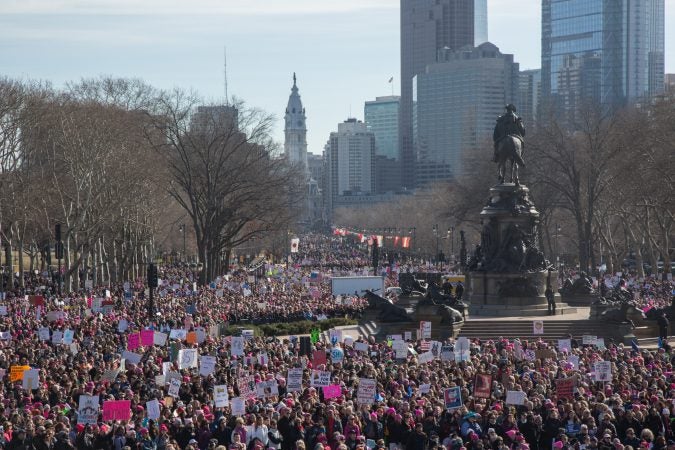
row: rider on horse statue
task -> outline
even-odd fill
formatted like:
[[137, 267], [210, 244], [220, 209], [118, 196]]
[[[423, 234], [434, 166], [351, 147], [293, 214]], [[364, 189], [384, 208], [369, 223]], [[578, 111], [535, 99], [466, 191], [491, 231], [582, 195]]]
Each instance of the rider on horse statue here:
[[[504, 138], [510, 135], [518, 138], [521, 142], [524, 149], [524, 143], [525, 129], [521, 118], [516, 115], [516, 107], [512, 104], [505, 105], [506, 113], [498, 117], [493, 133], [494, 151], [492, 162], [497, 162], [498, 160], [497, 156], [498, 152], [499, 144]], [[518, 162], [522, 164], [522, 160]]]

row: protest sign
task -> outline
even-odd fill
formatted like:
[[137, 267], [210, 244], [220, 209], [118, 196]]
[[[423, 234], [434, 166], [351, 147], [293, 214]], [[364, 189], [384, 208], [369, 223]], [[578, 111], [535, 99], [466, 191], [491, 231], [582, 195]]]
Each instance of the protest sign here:
[[31, 369], [31, 367], [26, 365], [22, 365], [24, 366], [10, 366], [10, 382], [22, 381], [23, 380], [24, 372]]
[[200, 357], [200, 375], [207, 376], [215, 372], [216, 362], [216, 357], [204, 355]]
[[130, 420], [131, 416], [131, 407], [130, 409], [131, 401], [129, 400], [116, 400], [112, 401], [105, 401], [103, 404], [103, 421], [124, 420]]
[[153, 343], [154, 345], [163, 346], [165, 345], [168, 337], [166, 333], [159, 332], [154, 330], [153, 335]]
[[146, 402], [147, 418], [151, 420], [155, 420], [159, 419], [160, 415], [160, 405], [158, 400], [157, 399], [153, 399], [153, 400]]
[[122, 358], [126, 360], [128, 363], [136, 365], [141, 361], [143, 355], [128, 351], [124, 351], [122, 355]]
[[610, 361], [597, 361], [594, 365], [594, 380], [600, 382], [612, 382], [612, 370]]
[[272, 396], [276, 396], [279, 395], [277, 379], [270, 380], [262, 381], [256, 384], [256, 394], [258, 398], [264, 398]]
[[418, 356], [418, 363], [420, 364], [424, 364], [432, 362], [434, 358], [432, 353], [433, 352], [430, 351], [423, 353]]
[[39, 388], [39, 369], [30, 369], [23, 372], [23, 376], [22, 385], [23, 389], [30, 391]]
[[368, 350], [368, 344], [363, 342], [355, 342], [354, 347], [355, 350], [361, 352], [367, 352]]
[[336, 346], [332, 349], [331, 350], [331, 361], [334, 363], [342, 363], [344, 358], [344, 351], [340, 348]]
[[227, 387], [227, 385], [216, 385], [214, 388], [214, 398], [216, 408], [229, 406], [229, 397]]
[[61, 344], [63, 341], [63, 332], [58, 330], [55, 330], [52, 334], [52, 344], [57, 345]]
[[171, 329], [169, 334], [169, 338], [181, 341], [185, 340], [187, 336], [187, 330], [183, 329]]
[[533, 334], [536, 335], [543, 335], [544, 333], [544, 322], [540, 320], [537, 320], [533, 321]]
[[421, 339], [431, 339], [431, 327], [432, 323], [429, 321], [420, 321], [420, 333]]
[[408, 350], [408, 343], [405, 341], [401, 340], [397, 340], [392, 343], [392, 349], [394, 350], [396, 359], [405, 359], [407, 358]]
[[303, 372], [302, 368], [289, 368], [287, 376], [287, 391], [291, 392], [302, 391], [302, 384]]
[[582, 335], [582, 345], [595, 345], [596, 343], [597, 337], [593, 335]]
[[113, 383], [120, 371], [119, 369], [112, 369], [110, 370], [106, 370], [103, 374], [101, 378], [101, 379], [110, 382], [108, 383]]
[[569, 355], [567, 359], [568, 362], [571, 363], [574, 368], [577, 369], [579, 368], [579, 356], [577, 355]]
[[234, 356], [243, 356], [244, 354], [244, 338], [240, 336], [233, 336], [231, 339], [231, 354]]
[[558, 349], [561, 353], [565, 351], [570, 352], [572, 348], [571, 343], [571, 339], [559, 339], [558, 342]]
[[77, 424], [96, 424], [98, 420], [99, 406], [99, 396], [93, 396], [81, 394], [79, 397]]
[[311, 381], [310, 385], [313, 387], [324, 387], [330, 385], [331, 372], [328, 371], [312, 370], [311, 378], [310, 381]]
[[492, 375], [486, 374], [476, 374], [474, 381], [474, 386], [473, 393], [474, 397], [479, 398], [490, 398], [492, 390]]
[[462, 407], [461, 386], [456, 386], [445, 389], [444, 394], [444, 401], [446, 409], [456, 409]]
[[511, 405], [523, 405], [526, 397], [526, 393], [522, 391], [507, 391], [506, 400], [506, 404]]
[[575, 379], [571, 377], [568, 378], [556, 379], [556, 390], [558, 399], [566, 399], [570, 400], [573, 399], [574, 383]]
[[39, 338], [42, 341], [49, 341], [50, 339], [50, 329], [47, 327], [41, 327], [38, 332]]
[[132, 333], [128, 335], [127, 340], [127, 349], [131, 351], [136, 350], [140, 345], [140, 335], [137, 333]]
[[183, 349], [179, 350], [178, 355], [178, 368], [182, 370], [183, 369], [198, 368], [198, 353], [196, 348], [194, 349]]
[[169, 396], [171, 396], [178, 399], [180, 387], [182, 383], [180, 379], [174, 379], [176, 378], [170, 380], [169, 388], [167, 392]]
[[357, 393], [357, 401], [359, 405], [369, 405], [374, 403], [377, 385], [376, 380], [368, 378], [360, 378]]
[[236, 397], [231, 400], [231, 405], [232, 415], [235, 416], [243, 416], [245, 413], [245, 399], [241, 397]]
[[430, 391], [431, 384], [430, 383], [426, 383], [424, 384], [420, 384], [419, 389], [419, 393], [422, 394], [428, 394]]
[[140, 342], [142, 346], [147, 347], [154, 345], [154, 334], [155, 334], [154, 330], [141, 330], [140, 335]]
[[128, 328], [128, 321], [125, 319], [121, 319], [118, 324], [118, 332], [122, 333], [126, 331]]
[[340, 397], [342, 393], [341, 386], [336, 384], [334, 384], [322, 388], [323, 394], [325, 399], [330, 399]]
[[325, 365], [327, 362], [327, 356], [325, 350], [315, 350], [312, 355], [312, 365], [313, 367], [317, 367], [320, 365]]

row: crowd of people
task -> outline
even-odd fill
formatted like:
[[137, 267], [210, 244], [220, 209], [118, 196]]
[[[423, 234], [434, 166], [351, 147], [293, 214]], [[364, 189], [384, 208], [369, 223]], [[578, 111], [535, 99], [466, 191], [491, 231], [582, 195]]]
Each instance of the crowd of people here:
[[[312, 341], [303, 335], [280, 338], [224, 336], [217, 325], [242, 317], [279, 321], [358, 313], [364, 302], [356, 298], [338, 304], [327, 288], [330, 271], [347, 272], [360, 269], [357, 259], [330, 237], [317, 243], [287, 267], [268, 266], [255, 285], [244, 271], [217, 279], [208, 286], [194, 289], [192, 274], [184, 269], [164, 267], [152, 322], [148, 318], [147, 303], [138, 299], [144, 287], [141, 280], [125, 285], [80, 291], [58, 297], [42, 293], [36, 284], [8, 292], [0, 311], [0, 446], [5, 449], [206, 450], [364, 450], [368, 449], [434, 450], [542, 450], [546, 449], [659, 450], [675, 447], [674, 407], [675, 375], [669, 345], [654, 352], [608, 342], [603, 346], [519, 340], [429, 342], [412, 336], [391, 336], [385, 341], [336, 335], [330, 342]], [[299, 262], [332, 250], [333, 269]], [[391, 273], [387, 283], [396, 283]]]

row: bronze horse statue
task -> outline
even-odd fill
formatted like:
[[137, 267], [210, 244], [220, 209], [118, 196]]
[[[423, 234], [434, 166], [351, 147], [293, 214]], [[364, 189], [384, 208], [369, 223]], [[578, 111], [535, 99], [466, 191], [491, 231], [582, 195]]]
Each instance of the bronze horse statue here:
[[524, 167], [525, 165], [522, 156], [523, 146], [523, 142], [520, 137], [512, 135], [507, 135], [499, 141], [497, 145], [496, 156], [498, 167], [498, 178], [500, 183], [504, 183], [506, 176], [506, 165], [509, 160], [511, 163], [511, 182], [519, 186], [518, 169], [519, 165]]

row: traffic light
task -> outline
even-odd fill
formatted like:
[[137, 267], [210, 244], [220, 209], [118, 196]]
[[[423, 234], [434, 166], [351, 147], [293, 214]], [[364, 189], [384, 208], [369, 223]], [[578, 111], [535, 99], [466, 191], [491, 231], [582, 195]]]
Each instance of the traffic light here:
[[157, 288], [158, 286], [158, 276], [157, 267], [152, 263], [148, 264], [147, 275], [148, 286], [151, 288]]

